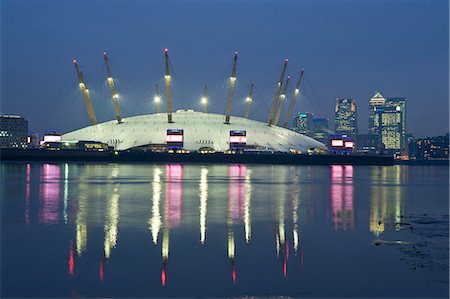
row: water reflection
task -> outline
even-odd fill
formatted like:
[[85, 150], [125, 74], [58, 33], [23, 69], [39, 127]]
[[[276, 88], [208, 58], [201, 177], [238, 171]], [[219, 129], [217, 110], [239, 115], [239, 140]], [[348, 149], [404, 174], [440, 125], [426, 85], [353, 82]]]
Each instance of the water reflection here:
[[164, 219], [162, 243], [162, 257], [161, 280], [163, 287], [166, 283], [166, 269], [169, 256], [170, 229], [179, 225], [182, 219], [182, 189], [183, 169], [183, 165], [168, 164], [166, 167], [166, 200], [164, 214]]
[[[176, 281], [176, 276], [189, 262], [185, 256], [191, 256], [186, 252], [193, 237], [199, 255], [208, 255], [217, 248], [223, 249], [220, 253], [224, 266], [209, 256], [208, 262], [215, 263], [210, 267], [222, 267], [225, 277], [230, 285], [243, 281], [249, 264], [249, 252], [259, 252], [261, 258], [265, 253], [262, 248], [270, 250], [268, 257], [264, 256], [264, 266], [271, 262], [277, 265], [272, 270], [274, 277], [286, 282], [301, 271], [305, 271], [308, 267], [303, 267], [303, 256], [314, 257], [314, 250], [308, 249], [308, 242], [313, 242], [321, 236], [305, 237], [305, 231], [318, 231], [336, 235], [347, 235], [361, 233], [356, 229], [355, 204], [357, 198], [358, 209], [367, 211], [358, 215], [369, 215], [370, 232], [365, 229], [365, 234], [377, 236], [400, 221], [405, 209], [405, 196], [402, 184], [405, 179], [401, 167], [374, 167], [361, 169], [357, 167], [337, 165], [319, 168], [312, 168], [292, 166], [264, 167], [264, 171], [253, 165], [200, 166], [172, 164], [166, 165], [145, 165], [136, 173], [131, 165], [111, 164], [102, 167], [66, 164], [39, 164], [40, 171], [33, 172], [35, 168], [28, 164], [22, 169], [25, 182], [25, 205], [21, 197], [20, 220], [30, 224], [30, 215], [39, 215], [39, 224], [52, 225], [65, 225], [72, 233], [64, 241], [64, 273], [73, 280], [91, 270], [86, 264], [94, 264], [96, 282], [110, 282], [120, 267], [126, 267], [121, 262], [127, 249], [127, 242], [135, 241], [135, 236], [128, 238], [127, 232], [145, 231], [145, 251], [135, 247], [136, 256], [143, 264], [155, 256], [150, 264], [157, 276], [151, 279], [168, 290], [168, 281]], [[360, 171], [367, 171], [370, 175], [371, 183], [368, 190], [358, 197], [355, 187]], [[40, 175], [39, 198], [35, 206], [38, 211], [33, 213], [33, 174]], [[367, 218], [359, 217], [366, 225]], [[314, 170], [319, 172], [318, 178], [314, 176]], [[89, 253], [87, 248], [89, 227]]]
[[60, 188], [60, 165], [48, 164], [44, 164], [42, 168], [40, 197], [41, 201], [41, 208], [39, 214], [39, 218], [41, 223], [46, 224], [57, 224], [59, 221]]
[[343, 165], [331, 165], [331, 203], [333, 216], [332, 218], [335, 230], [350, 230], [354, 228], [354, 211], [353, 204], [354, 200], [353, 193], [353, 166], [349, 165], [341, 166]]
[[402, 170], [401, 166], [395, 166], [391, 168], [374, 167], [372, 171], [372, 176], [373, 180], [379, 182], [371, 187], [370, 206], [370, 231], [377, 237], [387, 229], [392, 228], [399, 231], [400, 227], [401, 217], [404, 213], [404, 198], [402, 182]]
[[107, 204], [106, 211], [106, 216], [104, 228], [105, 235], [104, 240], [104, 255], [107, 260], [110, 257], [111, 249], [115, 248], [117, 240], [118, 231], [119, 215], [119, 200], [120, 196], [118, 192], [118, 185], [119, 185], [116, 181], [119, 172], [117, 164], [112, 170], [111, 179], [113, 183], [112, 193], [110, 198]]
[[207, 169], [203, 167], [201, 170], [200, 182], [199, 185], [200, 207], [199, 206], [200, 214], [200, 240], [201, 244], [204, 244], [206, 237], [206, 221], [207, 211], [208, 189], [208, 182], [207, 178], [208, 174], [208, 169]]
[[152, 236], [152, 241], [156, 246], [158, 239], [158, 235], [162, 224], [160, 210], [160, 204], [162, 188], [161, 176], [162, 172], [160, 168], [158, 167], [153, 170], [152, 193], [152, 202], [151, 217], [149, 221], [150, 229]]

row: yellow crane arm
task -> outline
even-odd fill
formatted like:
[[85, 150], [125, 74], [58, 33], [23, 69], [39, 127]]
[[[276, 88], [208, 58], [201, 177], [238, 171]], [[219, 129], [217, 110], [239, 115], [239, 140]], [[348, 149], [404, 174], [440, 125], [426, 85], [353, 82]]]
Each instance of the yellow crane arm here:
[[290, 76], [288, 76], [284, 87], [282, 92], [280, 96], [280, 102], [279, 100], [278, 110], [274, 120], [274, 124], [277, 125], [281, 114], [282, 108], [282, 106], [284, 102], [286, 95], [289, 82], [290, 78]]
[[280, 93], [281, 86], [283, 83], [284, 78], [288, 61], [288, 59], [286, 59], [284, 64], [282, 72], [280, 78], [279, 82], [277, 84], [276, 91], [274, 96], [273, 101], [269, 115], [268, 120], [268, 125], [270, 126], [272, 124], [274, 115], [275, 114], [275, 110], [277, 106]]
[[230, 83], [228, 93], [226, 109], [225, 122], [225, 124], [229, 124], [230, 118], [231, 109], [232, 105], [232, 101], [233, 97], [235, 84], [236, 80], [236, 68], [238, 52], [236, 50], [234, 57], [233, 64], [232, 73], [230, 77]]
[[300, 88], [301, 83], [304, 72], [304, 68], [302, 68], [299, 78], [295, 86], [294, 92], [290, 100], [290, 101], [286, 114], [285, 122], [283, 123], [283, 127], [285, 127], [286, 129], [289, 120], [291, 116], [291, 113], [294, 108], [296, 100], [299, 94]]
[[112, 76], [108, 61], [107, 54], [108, 53], [104, 52], [104, 59], [106, 67], [107, 73], [107, 81], [111, 91], [114, 107], [116, 118], [118, 122], [118, 123], [122, 123], [122, 118], [120, 113], [120, 109], [118, 101], [118, 97], [115, 86], [115, 82]]
[[92, 125], [96, 125], [97, 123], [96, 115], [92, 103], [89, 92], [89, 90], [86, 85], [84, 81], [83, 75], [78, 66], [78, 64], [76, 60], [72, 60], [76, 70], [79, 83], [79, 87], [84, 99], [85, 105], [87, 110], [88, 116]]
[[250, 87], [250, 91], [248, 97], [246, 99], [246, 110], [244, 116], [244, 118], [249, 118], [250, 109], [252, 101], [252, 97], [254, 85], [254, 83], [252, 82]]
[[165, 52], [165, 66], [166, 70], [165, 75], [166, 95], [166, 110], [168, 118], [168, 123], [173, 123], [172, 116], [172, 108], [171, 89], [171, 79], [169, 67], [169, 61], [168, 50], [166, 47]]

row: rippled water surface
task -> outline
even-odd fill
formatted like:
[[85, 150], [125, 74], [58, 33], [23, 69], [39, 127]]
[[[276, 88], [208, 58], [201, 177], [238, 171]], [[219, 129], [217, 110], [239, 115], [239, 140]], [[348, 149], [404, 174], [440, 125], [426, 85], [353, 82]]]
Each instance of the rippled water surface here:
[[137, 164], [81, 164], [1, 163], [1, 297], [225, 297], [248, 296], [335, 297], [448, 297], [448, 236], [449, 172], [447, 167], [417, 166], [296, 166]]

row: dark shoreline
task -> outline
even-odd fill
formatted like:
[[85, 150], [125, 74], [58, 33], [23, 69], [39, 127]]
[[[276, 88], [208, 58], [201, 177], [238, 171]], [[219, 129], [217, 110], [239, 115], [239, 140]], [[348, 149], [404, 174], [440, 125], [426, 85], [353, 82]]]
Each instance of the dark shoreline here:
[[234, 164], [238, 163], [249, 164], [270, 164], [293, 165], [330, 165], [334, 164], [351, 165], [425, 165], [448, 166], [449, 160], [419, 160], [415, 161], [409, 160], [396, 160], [391, 157], [385, 156], [353, 155], [300, 155], [281, 153], [262, 153], [228, 154], [222, 153], [202, 154], [198, 153], [180, 154], [159, 153], [139, 151], [122, 151], [118, 152], [110, 151], [103, 152], [91, 151], [61, 150], [19, 149], [0, 149], [0, 161], [20, 161], [25, 162], [29, 161], [46, 162], [121, 162], [144, 163], [207, 163]]

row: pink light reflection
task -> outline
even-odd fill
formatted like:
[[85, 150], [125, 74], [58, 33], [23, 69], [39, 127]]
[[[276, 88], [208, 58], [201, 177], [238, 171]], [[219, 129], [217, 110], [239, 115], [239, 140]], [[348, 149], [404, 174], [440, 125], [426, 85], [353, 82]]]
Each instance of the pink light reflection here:
[[229, 187], [229, 209], [233, 220], [239, 220], [243, 221], [245, 214], [245, 185], [246, 165], [229, 165], [229, 176], [230, 180]]
[[182, 215], [182, 184], [183, 166], [176, 164], [167, 164], [166, 167], [166, 175], [167, 179], [166, 188], [166, 203], [169, 208], [169, 220], [172, 225], [178, 225], [181, 223]]
[[331, 206], [333, 215], [332, 218], [335, 230], [344, 229], [342, 230], [353, 229], [354, 225], [353, 190], [353, 166], [349, 165], [341, 166], [343, 165], [331, 165]]
[[44, 164], [42, 168], [41, 179], [41, 188], [40, 193], [41, 203], [39, 215], [40, 222], [46, 224], [57, 224], [59, 221], [60, 187], [60, 166], [53, 164]]

